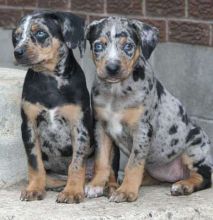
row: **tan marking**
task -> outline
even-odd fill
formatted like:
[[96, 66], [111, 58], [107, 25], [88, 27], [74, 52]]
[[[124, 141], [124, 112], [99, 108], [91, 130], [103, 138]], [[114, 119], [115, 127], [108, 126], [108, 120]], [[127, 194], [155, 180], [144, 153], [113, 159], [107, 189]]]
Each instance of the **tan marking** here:
[[37, 32], [40, 28], [38, 24], [35, 23], [31, 25], [31, 31], [33, 32]]
[[127, 37], [122, 37], [119, 39], [119, 43], [122, 45], [124, 45], [127, 41]]
[[70, 195], [74, 195], [79, 194], [77, 193], [83, 194], [84, 190], [85, 178], [85, 165], [79, 169], [78, 170], [74, 170], [72, 167], [72, 162], [69, 167], [68, 178], [67, 183], [63, 191], [69, 194]]
[[94, 106], [95, 113], [95, 117], [98, 119], [104, 120], [105, 121], [109, 119], [108, 116], [108, 114], [106, 108], [100, 107], [96, 107]]
[[144, 112], [144, 108], [141, 104], [141, 106], [134, 108], [130, 108], [123, 110], [122, 114], [122, 118], [121, 120], [126, 123], [131, 127], [138, 123], [139, 122], [141, 117]]
[[105, 72], [106, 60], [103, 58], [102, 58], [99, 60], [97, 60], [94, 53], [93, 54], [93, 59], [96, 66], [97, 71], [97, 75], [98, 74], [100, 78], [106, 78]]
[[27, 116], [28, 120], [32, 123], [35, 134], [35, 139], [36, 137], [35, 143], [34, 150], [37, 162], [37, 170], [34, 170], [29, 164], [28, 167], [28, 175], [29, 183], [27, 187], [27, 190], [29, 193], [35, 191], [43, 191], [45, 190], [46, 180], [46, 174], [43, 163], [41, 153], [41, 151], [39, 139], [37, 135], [36, 128], [36, 119], [39, 114], [44, 108], [43, 106], [37, 103], [38, 104], [33, 104], [27, 101], [23, 100], [21, 105], [23, 110]]
[[56, 188], [65, 186], [67, 181], [65, 180], [59, 179], [60, 177], [58, 179], [47, 175], [46, 178], [46, 187], [49, 188]]
[[[141, 50], [139, 46], [135, 51], [134, 56], [129, 60], [125, 58], [127, 57], [122, 57], [121, 59], [121, 63], [122, 69], [129, 73], [129, 74], [133, 72], [134, 67], [141, 53]], [[130, 75], [126, 76], [126, 79], [128, 76]]]
[[81, 107], [77, 105], [69, 104], [70, 105], [65, 105], [59, 108], [59, 110], [60, 114], [66, 118], [69, 122], [71, 127], [71, 132], [72, 140], [73, 152], [72, 161], [69, 167], [69, 169], [67, 183], [63, 191], [59, 194], [58, 199], [59, 202], [64, 202], [64, 200], [69, 199], [73, 200], [72, 199], [72, 198], [77, 197], [81, 200], [83, 199], [84, 190], [85, 178], [85, 165], [81, 164], [76, 161], [76, 154], [78, 147], [76, 142], [77, 136], [77, 128], [76, 124], [78, 124], [83, 115]]
[[33, 104], [27, 101], [23, 100], [21, 104], [23, 110], [27, 116], [29, 121], [33, 123], [35, 123], [35, 121], [37, 117], [43, 109], [44, 109], [46, 108], [38, 103], [34, 104]]
[[[31, 40], [28, 44], [27, 51], [28, 56], [33, 64], [37, 64], [33, 66], [34, 70], [37, 71], [45, 71], [49, 73], [53, 73], [59, 61], [59, 53], [60, 43], [58, 39], [54, 38], [52, 38], [52, 41], [48, 47], [42, 47], [38, 44], [34, 44]], [[40, 63], [38, 64], [35, 63]]]
[[140, 185], [145, 186], [147, 186], [160, 184], [160, 181], [159, 181], [151, 176], [149, 174], [147, 171], [145, 171], [143, 176], [142, 179], [142, 184]]
[[125, 174], [124, 179], [121, 185], [117, 190], [118, 193], [123, 193], [127, 195], [128, 199], [128, 201], [133, 201], [137, 199], [140, 186], [142, 182], [142, 180], [144, 169], [144, 160], [142, 163], [134, 166], [129, 166], [128, 163], [125, 169]]
[[20, 27], [16, 29], [15, 34], [18, 34], [22, 32], [22, 29]]
[[102, 36], [103, 37], [99, 38], [99, 41], [104, 44], [107, 44], [108, 41], [106, 37]]
[[182, 161], [184, 165], [186, 165], [189, 170], [192, 170], [193, 168], [193, 161], [188, 155], [184, 154], [182, 156]]
[[118, 184], [115, 177], [114, 171], [112, 169], [111, 167], [111, 169], [109, 179], [107, 186], [108, 186], [108, 197], [109, 197], [115, 192], [119, 185]]
[[187, 179], [176, 182], [174, 185], [181, 185], [185, 187], [186, 189], [187, 187], [187, 194], [189, 194], [195, 191], [195, 189], [199, 189], [203, 182], [203, 177], [201, 175], [194, 171], [191, 171], [190, 173], [190, 177]]
[[83, 115], [81, 107], [77, 105], [71, 104], [67, 105], [65, 105], [61, 107], [58, 109], [59, 113], [63, 116], [72, 124], [77, 122], [81, 119]]
[[203, 177], [195, 171], [193, 165], [193, 161], [188, 155], [184, 154], [182, 156], [182, 160], [183, 164], [187, 166], [187, 167], [190, 171], [189, 178], [176, 182], [175, 185], [181, 185], [187, 188], [187, 193], [192, 193], [195, 189], [200, 187], [203, 182]]
[[94, 177], [91, 182], [90, 185], [92, 185], [94, 187], [99, 186], [104, 187], [109, 180], [110, 173], [111, 167], [111, 163], [110, 163], [112, 152], [112, 141], [108, 135], [102, 130], [101, 132], [100, 139], [100, 148], [96, 155], [94, 173]]
[[38, 138], [36, 138], [35, 149], [35, 154], [37, 162], [37, 170], [34, 170], [29, 164], [28, 169], [28, 173], [29, 183], [27, 187], [27, 191], [43, 191], [45, 190], [46, 180], [46, 174], [43, 163], [42, 159], [41, 152], [40, 144]]
[[95, 116], [99, 119], [106, 121], [109, 120], [110, 115], [114, 115], [117, 119], [120, 119], [120, 121], [125, 123], [129, 126], [132, 127], [137, 124], [140, 120], [140, 119], [144, 112], [144, 108], [143, 105], [140, 105], [140, 106], [133, 108], [131, 108], [125, 109], [119, 112], [109, 112], [108, 109], [101, 107], [95, 107]]

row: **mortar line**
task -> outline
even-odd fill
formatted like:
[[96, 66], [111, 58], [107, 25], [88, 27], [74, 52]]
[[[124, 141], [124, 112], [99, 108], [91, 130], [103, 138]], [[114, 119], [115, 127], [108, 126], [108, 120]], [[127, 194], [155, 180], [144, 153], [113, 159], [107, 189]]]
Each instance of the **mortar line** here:
[[209, 28], [209, 32], [210, 30], [209, 35], [209, 45], [212, 46], [212, 25], [210, 23]]
[[213, 125], [213, 118], [209, 118], [202, 116], [191, 115], [190, 118], [197, 120], [200, 120], [205, 122], [212, 123]]
[[142, 4], [142, 8], [143, 16], [146, 16], [146, 0], [143, 0]]
[[188, 18], [188, 0], [185, 0], [185, 17]]
[[164, 40], [169, 41], [169, 30], [168, 23], [168, 19], [166, 19], [165, 22], [165, 31], [166, 39]]
[[104, 0], [104, 14], [107, 14], [107, 0]]

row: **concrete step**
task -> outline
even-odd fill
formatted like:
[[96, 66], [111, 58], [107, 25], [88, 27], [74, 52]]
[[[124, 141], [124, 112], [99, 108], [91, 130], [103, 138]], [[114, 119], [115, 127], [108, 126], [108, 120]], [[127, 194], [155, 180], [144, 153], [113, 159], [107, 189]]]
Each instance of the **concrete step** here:
[[165, 220], [170, 219], [174, 220], [179, 219], [196, 219], [213, 220], [213, 189], [209, 189], [198, 192], [188, 196], [175, 197], [170, 195], [170, 189], [169, 185], [149, 186], [141, 188], [139, 199], [135, 202], [129, 203], [115, 203], [109, 202], [107, 198], [103, 197], [92, 199], [85, 199], [84, 203], [76, 204], [59, 204], [55, 202], [57, 196], [57, 192], [47, 192], [45, 199], [41, 201], [23, 202], [19, 200], [20, 190], [24, 187], [22, 183], [16, 186], [0, 190], [0, 219], [15, 220], [21, 219], [22, 220], [62, 220], [71, 219], [94, 220], [117, 219], [126, 219], [131, 220], [144, 219]]

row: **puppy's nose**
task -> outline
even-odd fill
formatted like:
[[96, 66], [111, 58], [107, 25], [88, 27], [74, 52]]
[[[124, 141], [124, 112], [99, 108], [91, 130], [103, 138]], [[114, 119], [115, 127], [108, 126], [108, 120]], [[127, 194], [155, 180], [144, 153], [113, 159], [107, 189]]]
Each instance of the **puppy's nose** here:
[[16, 58], [21, 58], [23, 55], [25, 51], [24, 48], [20, 47], [16, 49], [15, 48], [14, 54]]
[[113, 75], [117, 74], [119, 72], [120, 68], [120, 62], [118, 61], [114, 62], [110, 62], [106, 65], [106, 69], [108, 73], [108, 74]]

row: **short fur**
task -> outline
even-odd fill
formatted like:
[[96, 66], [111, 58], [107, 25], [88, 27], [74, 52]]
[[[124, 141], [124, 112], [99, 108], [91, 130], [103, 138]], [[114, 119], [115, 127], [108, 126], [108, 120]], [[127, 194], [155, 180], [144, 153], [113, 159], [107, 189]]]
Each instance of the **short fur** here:
[[57, 198], [57, 202], [72, 203], [82, 201], [84, 194], [83, 190], [85, 179], [85, 159], [93, 151], [90, 144], [91, 128], [90, 101], [84, 74], [73, 54], [72, 49], [79, 46], [81, 52], [84, 41], [84, 21], [73, 14], [64, 12], [38, 11], [22, 18], [13, 32], [14, 55], [19, 64], [29, 67], [24, 83], [22, 97], [21, 113], [22, 117], [22, 136], [28, 160], [29, 170], [29, 184], [26, 189], [21, 195], [21, 200], [31, 201], [30, 200], [42, 199], [45, 193], [45, 187], [50, 187], [47, 183], [52, 183], [52, 186], [60, 187], [60, 183], [64, 184], [64, 181], [58, 181], [48, 180], [46, 174], [51, 172], [55, 173], [68, 175], [67, 185]]
[[[113, 194], [109, 199], [114, 202], [133, 201], [137, 199], [139, 188], [142, 182], [144, 169], [153, 177], [160, 181], [173, 182], [171, 190], [172, 195], [182, 195], [189, 194], [195, 191], [207, 188], [211, 186], [211, 174], [213, 166], [213, 149], [205, 132], [191, 121], [180, 101], [170, 94], [154, 74], [147, 60], [156, 46], [158, 37], [158, 30], [137, 20], [131, 20], [124, 18], [110, 17], [99, 21], [95, 21], [89, 25], [86, 31], [86, 36], [90, 43], [93, 56], [97, 69], [97, 76], [94, 82], [92, 93], [92, 105], [94, 109], [96, 121], [96, 138], [98, 145], [96, 156], [96, 174], [90, 184], [87, 185], [86, 192], [88, 197], [93, 197], [102, 195], [103, 189], [108, 180], [110, 173], [109, 161], [111, 156], [108, 152], [105, 159], [101, 158], [103, 154], [112, 148], [112, 141], [118, 145], [121, 151], [129, 157], [125, 170], [125, 176], [122, 184]], [[108, 145], [103, 145], [103, 140], [107, 140]]]

